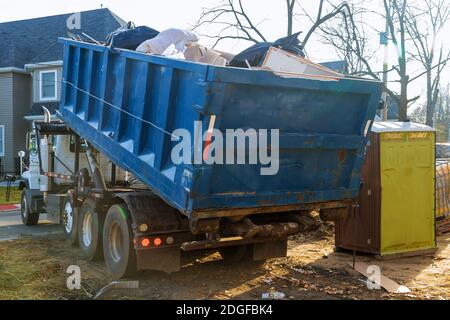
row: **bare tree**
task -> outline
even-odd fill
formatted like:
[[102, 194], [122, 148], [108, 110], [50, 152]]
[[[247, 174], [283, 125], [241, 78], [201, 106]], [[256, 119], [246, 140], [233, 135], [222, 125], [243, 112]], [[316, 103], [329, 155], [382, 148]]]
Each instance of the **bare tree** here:
[[[447, 142], [449, 138], [448, 128], [450, 128], [450, 83], [446, 86], [441, 86], [438, 92], [436, 102], [436, 107], [434, 111], [434, 125], [440, 132], [440, 136], [444, 136]], [[415, 109], [411, 114], [411, 119], [416, 122], [422, 123], [426, 123], [427, 113], [427, 105], [426, 103], [421, 106]]]
[[[402, 0], [383, 0], [382, 8], [379, 12], [367, 10], [366, 1], [363, 0], [359, 3], [351, 6], [351, 14], [342, 16], [339, 23], [328, 24], [322, 28], [324, 42], [333, 46], [341, 59], [345, 59], [348, 63], [350, 74], [358, 76], [367, 76], [380, 80], [381, 71], [374, 70], [372, 61], [376, 52], [370, 44], [372, 40], [369, 34], [379, 35], [380, 30], [370, 30], [371, 26], [366, 25], [364, 21], [369, 14], [375, 15], [382, 19], [387, 21], [388, 29], [388, 37], [393, 43], [397, 51], [397, 62], [387, 73], [395, 73], [398, 79], [393, 81], [400, 83], [400, 92], [398, 93], [386, 88], [387, 93], [396, 101], [399, 108], [399, 118], [403, 121], [407, 119], [408, 108], [421, 97], [420, 96], [408, 97], [408, 86], [412, 83], [426, 74], [428, 79], [427, 99], [429, 107], [427, 124], [432, 124], [431, 120], [435, 108], [441, 73], [450, 57], [448, 54], [444, 54], [442, 49], [436, 57], [436, 48], [432, 45], [437, 34], [449, 17], [448, 0], [426, 0], [426, 9], [418, 8], [412, 1]], [[409, 77], [408, 66], [415, 60], [421, 62], [424, 67], [425, 71], [414, 77]], [[427, 19], [431, 26], [428, 31], [426, 26]]]
[[293, 24], [296, 0], [286, 0], [287, 12], [287, 18], [288, 22], [287, 31], [287, 35], [289, 36], [293, 34]]
[[436, 101], [436, 107], [434, 112], [435, 114], [435, 118], [437, 123], [446, 128], [450, 128], [450, 84], [449, 84], [445, 87], [441, 87], [441, 88], [438, 92], [438, 97]]
[[[369, 24], [366, 21], [375, 19], [377, 17], [384, 20], [386, 15], [382, 12], [378, 12], [368, 9], [367, 0], [362, 0], [357, 2], [353, 1], [346, 11], [336, 19], [320, 27], [322, 36], [322, 42], [333, 47], [340, 59], [346, 61], [349, 75], [364, 77], [369, 77], [373, 79], [381, 81], [381, 76], [385, 72], [375, 69], [373, 62], [381, 46], [375, 46], [372, 44], [377, 43], [380, 31], [375, 29]], [[390, 97], [398, 104], [400, 99], [397, 93], [386, 87], [385, 90]], [[389, 73], [394, 72], [394, 67], [385, 71]]]
[[[324, 0], [320, 0], [317, 12], [317, 16], [315, 20], [312, 20], [310, 16], [303, 10], [304, 13], [309, 17], [313, 24], [312, 26], [306, 34], [303, 40], [302, 44], [303, 48], [306, 48], [306, 45], [313, 34], [323, 25], [328, 21], [335, 17], [339, 15], [346, 17], [347, 16], [352, 16], [352, 12], [347, 2], [343, 2], [336, 6]], [[324, 6], [327, 2], [330, 4], [332, 8], [329, 12], [325, 14]]]
[[[287, 35], [294, 34], [294, 20], [299, 16], [306, 17], [311, 27], [304, 34], [302, 45], [305, 50], [312, 35], [321, 35], [324, 43], [332, 45], [341, 59], [346, 61], [351, 75], [360, 76], [367, 76], [381, 81], [381, 75], [395, 73], [395, 79], [390, 82], [399, 84], [399, 93], [392, 89], [390, 85], [385, 88], [390, 97], [396, 101], [399, 108], [399, 118], [402, 122], [407, 120], [408, 108], [419, 99], [419, 95], [408, 97], [408, 85], [427, 74], [427, 100], [428, 110], [427, 123], [430, 124], [435, 109], [439, 85], [442, 72], [450, 56], [441, 49], [437, 55], [434, 47], [429, 45], [435, 38], [445, 21], [449, 18], [450, 12], [448, 0], [425, 0], [427, 4], [427, 9], [415, 7], [411, 0], [383, 0], [381, 6], [376, 11], [370, 11], [365, 4], [368, 0], [352, 1], [350, 5], [346, 1], [334, 0], [319, 0], [314, 13], [307, 12], [302, 6], [302, 0], [285, 0], [287, 16]], [[255, 22], [244, 6], [244, 0], [224, 0], [217, 6], [212, 8], [204, 9], [194, 28], [213, 25], [219, 28], [219, 32], [208, 31], [204, 36], [215, 39], [215, 45], [226, 39], [241, 39], [256, 43], [267, 40], [259, 27], [264, 21]], [[378, 36], [380, 31], [365, 23], [367, 14], [374, 14], [387, 22], [388, 39], [393, 43], [397, 51], [397, 61], [390, 70], [379, 71], [374, 68], [373, 61], [378, 49], [373, 46], [373, 35]], [[413, 77], [409, 75], [411, 61], [421, 61], [425, 71]], [[431, 32], [427, 32], [421, 21], [426, 17], [431, 23]]]
[[435, 114], [435, 110], [439, 95], [439, 88], [441, 79], [441, 75], [447, 63], [450, 59], [450, 52], [444, 53], [443, 44], [437, 49], [436, 37], [448, 20], [450, 16], [450, 3], [446, 0], [422, 0], [420, 3], [424, 8], [409, 6], [406, 11], [407, 17], [407, 31], [411, 38], [415, 48], [415, 52], [411, 54], [418, 62], [420, 62], [425, 70], [427, 86], [426, 89], [427, 94], [426, 107], [426, 125], [433, 126], [433, 118]]
[[[201, 35], [216, 40], [214, 46], [226, 39], [237, 39], [249, 41], [255, 43], [268, 41], [266, 39], [258, 27], [258, 23], [254, 23], [245, 9], [242, 0], [224, 0], [215, 7], [209, 8], [203, 8], [202, 13], [193, 28], [194, 29], [198, 29], [204, 26], [208, 26], [213, 25], [219, 27], [220, 29], [217, 33], [212, 35], [207, 33]], [[288, 6], [291, 4], [287, 1]]]
[[[262, 41], [267, 42], [267, 40], [259, 28], [259, 25], [264, 21], [254, 22], [250, 15], [246, 10], [242, 0], [224, 0], [218, 5], [211, 8], [204, 8], [202, 14], [192, 29], [199, 29], [204, 26], [213, 25], [219, 28], [219, 31], [214, 34], [207, 33], [201, 35], [215, 40], [214, 46], [226, 39], [239, 39], [257, 43]], [[319, 28], [324, 23], [347, 10], [349, 5], [344, 1], [336, 6], [327, 6], [331, 9], [326, 10], [327, 0], [319, 0], [317, 8], [317, 13], [313, 19], [311, 28], [306, 32], [302, 44], [304, 49], [312, 36]], [[287, 16], [287, 35], [292, 35], [294, 32], [293, 27], [294, 19], [296, 16], [296, 9], [301, 9], [301, 1], [297, 0], [285, 0]]]
[[377, 50], [373, 50], [370, 44], [372, 40], [367, 31], [363, 19], [357, 19], [356, 16], [363, 16], [368, 13], [362, 6], [358, 6], [352, 5], [350, 8], [336, 19], [320, 27], [322, 34], [322, 42], [333, 47], [340, 59], [346, 61], [349, 75], [358, 76], [368, 76], [374, 79], [380, 80], [379, 72], [373, 70], [371, 62], [375, 55]]
[[407, 0], [383, 0], [384, 10], [385, 8], [385, 14], [389, 28], [389, 35], [397, 51], [397, 57], [398, 65], [393, 67], [399, 76], [400, 92], [398, 101], [399, 111], [399, 121], [407, 121], [407, 111], [410, 103], [418, 99], [418, 96], [410, 100], [408, 98], [408, 86], [410, 79], [407, 69], [406, 43], [407, 35], [406, 25], [407, 23]]

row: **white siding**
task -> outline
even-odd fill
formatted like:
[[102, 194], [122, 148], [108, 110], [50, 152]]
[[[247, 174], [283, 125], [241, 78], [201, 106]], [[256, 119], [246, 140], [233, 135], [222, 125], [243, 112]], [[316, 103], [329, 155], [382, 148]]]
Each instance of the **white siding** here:
[[13, 88], [12, 84], [13, 80], [13, 73], [0, 73], [0, 125], [4, 127], [4, 154], [1, 158], [1, 164], [3, 167], [4, 172], [14, 171], [14, 159], [10, 156], [12, 153], [12, 147], [13, 143], [12, 136], [12, 119], [13, 93]]
[[25, 134], [29, 129], [29, 124], [23, 117], [30, 112], [31, 102], [31, 80], [29, 75], [17, 73], [0, 73], [0, 126], [4, 126], [4, 155], [1, 159], [4, 172], [15, 172], [15, 161], [18, 151], [24, 150], [25, 144]]
[[25, 151], [25, 146], [26, 134], [31, 128], [30, 122], [29, 122], [23, 118], [29, 114], [31, 105], [31, 79], [30, 75], [18, 74], [14, 74], [13, 87], [13, 138], [12, 136], [13, 144], [13, 154], [16, 158], [19, 151]]

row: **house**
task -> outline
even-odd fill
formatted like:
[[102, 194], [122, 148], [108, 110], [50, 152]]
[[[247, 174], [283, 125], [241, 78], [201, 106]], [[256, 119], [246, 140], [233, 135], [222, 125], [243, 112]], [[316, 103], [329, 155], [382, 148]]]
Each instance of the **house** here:
[[53, 114], [58, 107], [61, 91], [63, 49], [61, 44], [57, 42], [59, 37], [67, 37], [71, 35], [86, 35], [98, 41], [105, 41], [108, 34], [122, 26], [126, 23], [107, 8], [101, 9], [25, 20], [0, 23], [0, 36], [2, 43], [0, 50], [0, 169], [3, 173], [17, 172], [18, 152], [25, 149], [25, 137], [31, 126], [31, 122], [42, 119], [41, 107], [45, 105]]
[[[388, 95], [387, 106], [387, 120], [390, 121], [398, 121], [399, 119], [399, 106], [398, 101], [390, 95]], [[379, 110], [377, 111], [377, 115], [381, 120], [383, 117], [384, 110]], [[398, 99], [401, 97], [397, 96], [397, 100]]]
[[339, 60], [335, 61], [332, 61], [320, 63], [321, 65], [326, 67], [336, 72], [343, 74], [348, 74], [348, 63], [344, 60]]

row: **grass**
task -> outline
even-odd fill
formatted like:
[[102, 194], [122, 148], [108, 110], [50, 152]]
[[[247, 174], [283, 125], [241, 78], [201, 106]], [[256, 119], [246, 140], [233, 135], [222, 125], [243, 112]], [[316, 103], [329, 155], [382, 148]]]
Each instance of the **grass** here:
[[25, 300], [56, 299], [60, 296], [59, 292], [64, 292], [65, 277], [65, 273], [61, 264], [53, 258], [49, 256], [46, 246], [51, 245], [48, 242], [44, 247], [33, 239], [17, 241], [12, 243], [3, 243], [0, 247], [0, 300]]
[[17, 188], [19, 187], [12, 187], [11, 190], [10, 198], [8, 202], [6, 200], [6, 187], [0, 187], [0, 205], [11, 204], [17, 204], [21, 202], [21, 191]]

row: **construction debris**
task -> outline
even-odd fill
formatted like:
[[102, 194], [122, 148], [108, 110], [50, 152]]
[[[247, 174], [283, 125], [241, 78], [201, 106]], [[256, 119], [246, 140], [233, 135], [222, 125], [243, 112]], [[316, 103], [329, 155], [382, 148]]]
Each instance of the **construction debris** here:
[[450, 163], [446, 160], [438, 160], [436, 166], [436, 217], [441, 218], [450, 215]]
[[436, 229], [437, 235], [443, 235], [449, 233], [450, 233], [450, 216], [443, 219], [437, 219], [436, 224]]
[[[373, 272], [370, 272], [373, 266], [360, 262], [355, 263], [355, 270], [357, 271], [368, 279], [368, 283], [367, 281], [368, 286], [374, 285], [372, 286], [377, 286], [381, 287], [390, 293], [399, 294], [409, 293], [412, 291], [405, 286], [401, 285], [385, 276], [382, 274], [377, 275]], [[371, 280], [374, 279], [379, 280], [379, 283], [375, 283]], [[353, 263], [348, 263], [349, 266], [353, 268]]]
[[260, 67], [262, 64], [267, 53], [271, 47], [275, 47], [284, 50], [293, 54], [305, 57], [302, 48], [298, 39], [300, 32], [299, 32], [292, 35], [278, 40], [274, 42], [264, 42], [258, 43], [248, 48], [235, 56], [230, 65], [233, 67], [245, 68]]
[[108, 292], [112, 290], [123, 289], [139, 289], [139, 281], [116, 281], [109, 284], [104, 287], [95, 295], [94, 300], [96, 300], [107, 293]]
[[323, 80], [339, 80], [344, 76], [336, 72], [321, 65], [315, 63], [305, 58], [271, 46], [262, 65], [262, 69], [270, 70], [283, 77], [300, 77], [313, 78]]
[[151, 54], [169, 56], [174, 54], [173, 51], [175, 50], [183, 54], [186, 50], [187, 45], [198, 42], [199, 38], [193, 33], [187, 30], [172, 28], [163, 31], [155, 37], [144, 42], [136, 48], [136, 51], [144, 53]]
[[226, 66], [229, 61], [219, 52], [200, 45], [195, 43], [187, 45], [187, 49], [184, 53], [184, 58], [189, 61], [208, 64], [212, 65], [221, 66]]
[[107, 45], [112, 48], [117, 48], [131, 50], [135, 50], [142, 43], [147, 40], [152, 39], [158, 35], [159, 31], [146, 26], [135, 27], [134, 23], [128, 21], [128, 23], [110, 34], [107, 38]]
[[270, 292], [268, 293], [264, 293], [261, 295], [261, 299], [266, 300], [282, 300], [286, 298], [287, 297], [286, 294], [285, 294], [281, 292]]

